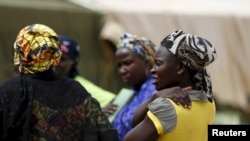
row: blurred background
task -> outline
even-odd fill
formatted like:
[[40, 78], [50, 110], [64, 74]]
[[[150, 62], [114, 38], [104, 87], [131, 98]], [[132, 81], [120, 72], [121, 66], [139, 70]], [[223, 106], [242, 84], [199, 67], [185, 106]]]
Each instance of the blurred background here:
[[158, 45], [165, 36], [177, 29], [181, 29], [188, 32], [201, 36], [209, 40], [216, 47], [218, 54], [218, 59], [207, 69], [211, 74], [216, 101], [218, 107], [216, 123], [225, 124], [250, 124], [250, 24], [250, 0], [145, 0], [0, 0], [0, 63], [1, 67], [0, 72], [0, 82], [14, 75], [12, 61], [12, 53], [13, 43], [20, 29], [25, 26], [34, 23], [39, 23], [47, 25], [52, 28], [59, 34], [63, 34], [71, 37], [78, 41], [81, 47], [81, 52], [79, 68], [81, 72], [84, 76], [98, 85], [115, 93], [118, 93], [122, 87], [125, 87], [117, 73], [114, 57], [115, 47], [121, 33], [127, 32], [148, 38]]

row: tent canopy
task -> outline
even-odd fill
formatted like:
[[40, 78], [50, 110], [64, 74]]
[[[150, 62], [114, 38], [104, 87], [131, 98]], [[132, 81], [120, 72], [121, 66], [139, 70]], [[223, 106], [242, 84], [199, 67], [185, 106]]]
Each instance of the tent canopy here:
[[[129, 32], [140, 36], [144, 36], [150, 39], [154, 42], [159, 45], [160, 41], [168, 34], [178, 29], [198, 35], [207, 39], [215, 46], [218, 53], [218, 57], [216, 61], [208, 67], [210, 73], [213, 81], [213, 87], [217, 100], [222, 103], [245, 109], [250, 106], [249, 98], [250, 96], [250, 65], [248, 65], [250, 61], [250, 50], [249, 46], [250, 42], [249, 38], [250, 34], [250, 0], [166, 0], [128, 0], [124, 1], [114, 0], [70, 0], [80, 5], [87, 5], [105, 13], [106, 19], [105, 25], [102, 29], [101, 36], [104, 40], [109, 40], [115, 44], [118, 40], [120, 35], [124, 32]], [[113, 74], [111, 70], [109, 74]]]
[[[66, 34], [76, 39], [81, 44], [81, 57], [80, 70], [86, 77], [100, 85], [117, 92], [121, 85], [117, 76], [114, 59], [114, 55], [115, 45], [123, 32], [128, 32], [149, 38], [157, 44], [168, 34], [179, 29], [201, 36], [209, 40], [215, 46], [218, 53], [218, 57], [216, 61], [208, 67], [212, 79], [215, 96], [219, 102], [232, 105], [244, 109], [248, 108], [249, 104], [250, 90], [250, 66], [248, 65], [250, 61], [249, 35], [250, 31], [250, 0], [144, 0], [128, 0], [124, 1], [110, 0], [11, 0], [0, 0], [0, 47], [2, 50], [0, 53], [0, 62], [2, 66], [0, 77], [0, 81], [11, 75], [10, 70], [12, 63], [11, 53], [12, 45], [17, 33], [21, 27], [31, 23], [37, 22], [46, 24], [53, 28], [59, 34]], [[99, 43], [100, 36], [102, 40]]]

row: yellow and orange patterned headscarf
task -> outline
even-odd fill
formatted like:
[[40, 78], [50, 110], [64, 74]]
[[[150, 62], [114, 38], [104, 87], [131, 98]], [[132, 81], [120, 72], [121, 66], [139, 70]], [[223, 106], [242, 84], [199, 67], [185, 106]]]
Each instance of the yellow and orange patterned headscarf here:
[[42, 72], [50, 69], [58, 64], [62, 53], [61, 54], [60, 47], [60, 43], [57, 38], [57, 35], [54, 30], [47, 26], [42, 24], [33, 24], [25, 27], [20, 31], [14, 43], [14, 63], [18, 68], [20, 73], [27, 74], [32, 74], [38, 72]]

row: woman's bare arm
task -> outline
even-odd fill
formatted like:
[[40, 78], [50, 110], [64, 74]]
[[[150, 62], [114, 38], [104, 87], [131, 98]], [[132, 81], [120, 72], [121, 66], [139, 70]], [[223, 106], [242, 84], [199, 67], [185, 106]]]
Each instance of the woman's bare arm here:
[[178, 104], [181, 104], [183, 107], [191, 109], [191, 100], [186, 92], [192, 90], [192, 87], [187, 87], [183, 88], [177, 87], [172, 87], [174, 88], [169, 88], [158, 91], [148, 100], [141, 104], [138, 108], [133, 117], [132, 123], [132, 127], [134, 127], [144, 119], [148, 110], [147, 105], [155, 99], [159, 97], [169, 98], [171, 99]]
[[157, 140], [158, 136], [158, 135], [157, 131], [153, 123], [148, 117], [147, 115], [143, 121], [142, 121], [135, 127], [127, 133], [124, 139], [124, 141], [153, 141]]

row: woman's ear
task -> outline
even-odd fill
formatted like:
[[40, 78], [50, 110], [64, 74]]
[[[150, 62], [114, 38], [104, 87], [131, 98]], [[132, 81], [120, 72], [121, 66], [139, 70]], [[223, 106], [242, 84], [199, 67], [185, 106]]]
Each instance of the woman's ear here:
[[179, 68], [177, 74], [179, 75], [183, 73], [186, 69], [186, 67], [181, 63], [179, 63]]

